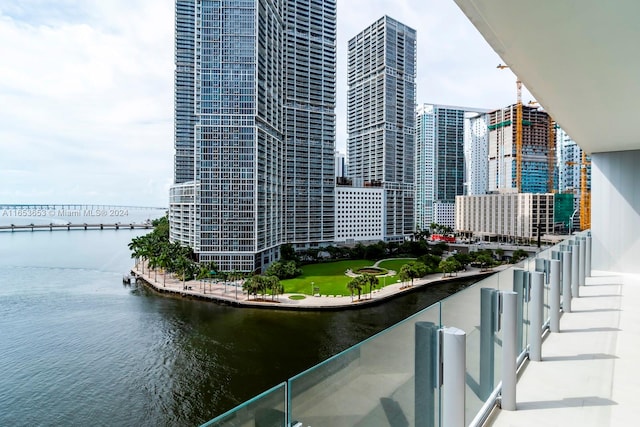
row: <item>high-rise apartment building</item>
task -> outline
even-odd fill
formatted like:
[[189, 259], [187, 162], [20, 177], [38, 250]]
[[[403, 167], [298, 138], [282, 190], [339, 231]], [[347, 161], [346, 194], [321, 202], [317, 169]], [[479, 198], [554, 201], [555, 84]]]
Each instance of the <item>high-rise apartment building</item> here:
[[[548, 114], [540, 109], [527, 106], [522, 106], [523, 113], [522, 118], [521, 183], [520, 193], [546, 193], [549, 189], [549, 181], [550, 119]], [[518, 189], [516, 174], [517, 170], [516, 165], [516, 126], [514, 125], [516, 116], [516, 105], [512, 105], [489, 113], [489, 180], [488, 191], [495, 191], [510, 189]]]
[[287, 0], [285, 4], [285, 86], [286, 206], [286, 241], [297, 247], [315, 246], [332, 243], [334, 239], [335, 221], [335, 135], [336, 71], [336, 0], [325, 1]]
[[[465, 174], [465, 147], [470, 144], [469, 140], [471, 136], [469, 120], [479, 114], [480, 110], [468, 108], [430, 104], [423, 104], [417, 108], [417, 122], [415, 160], [415, 211], [416, 227], [423, 230], [429, 229], [431, 223], [435, 223], [453, 228], [455, 224], [454, 212], [455, 197], [464, 194]], [[483, 161], [486, 165], [486, 156]]]
[[485, 113], [469, 113], [468, 119], [465, 122], [465, 145], [464, 149], [465, 165], [465, 184], [464, 195], [479, 195], [486, 194], [488, 189], [488, 162], [489, 140], [489, 115]]
[[387, 241], [401, 240], [412, 232], [414, 225], [414, 162], [416, 87], [416, 30], [388, 17], [384, 16], [350, 40], [348, 44], [348, 143], [349, 175], [371, 183], [381, 183], [386, 193], [384, 236]]
[[312, 244], [333, 240], [335, 211], [333, 189], [335, 117], [333, 111], [335, 92], [335, 0], [309, 3], [290, 0], [218, 1], [176, 0], [176, 134], [175, 183], [170, 192], [170, 211], [171, 239], [191, 246], [201, 261], [216, 261], [221, 270], [259, 271], [279, 257], [279, 246], [285, 242]]
[[195, 110], [194, 84], [195, 50], [195, 0], [176, 0], [175, 42], [175, 69], [174, 73], [175, 87], [174, 132], [174, 145], [175, 149], [174, 162], [174, 182], [178, 184], [194, 180], [194, 154]]

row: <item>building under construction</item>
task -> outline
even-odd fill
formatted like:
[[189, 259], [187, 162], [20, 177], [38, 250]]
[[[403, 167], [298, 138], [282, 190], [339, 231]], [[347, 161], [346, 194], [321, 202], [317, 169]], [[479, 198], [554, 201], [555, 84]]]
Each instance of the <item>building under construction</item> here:
[[[518, 104], [512, 105], [489, 113], [489, 175], [488, 192], [513, 189], [521, 193], [545, 193], [554, 191], [554, 172], [555, 134], [552, 121], [546, 112], [537, 108], [521, 105], [522, 117], [520, 130], [516, 124]], [[521, 138], [518, 143], [518, 132], [521, 132]], [[521, 145], [520, 155], [516, 148]]]

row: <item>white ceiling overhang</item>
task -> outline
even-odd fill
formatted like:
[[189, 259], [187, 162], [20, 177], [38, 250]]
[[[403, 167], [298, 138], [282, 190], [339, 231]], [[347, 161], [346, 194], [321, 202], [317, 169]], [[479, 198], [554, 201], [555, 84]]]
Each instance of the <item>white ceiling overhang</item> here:
[[603, 1], [599, 0], [454, 0], [491, 46], [526, 86], [540, 104], [579, 145], [589, 153], [640, 149], [640, 120], [636, 122], [636, 105], [640, 99], [640, 0]]

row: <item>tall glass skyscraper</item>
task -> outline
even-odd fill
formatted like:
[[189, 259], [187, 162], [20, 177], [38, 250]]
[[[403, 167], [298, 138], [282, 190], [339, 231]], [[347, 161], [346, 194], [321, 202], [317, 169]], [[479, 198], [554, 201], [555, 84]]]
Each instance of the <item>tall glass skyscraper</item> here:
[[464, 195], [465, 173], [465, 147], [470, 141], [470, 120], [484, 110], [431, 104], [424, 104], [417, 108], [417, 131], [415, 163], [416, 183], [416, 201], [415, 206], [416, 226], [422, 230], [429, 229], [431, 223], [435, 223], [453, 228], [455, 224], [454, 210], [456, 196]]
[[[328, 173], [333, 181], [335, 70], [335, 1], [319, 2], [326, 7], [304, 5], [300, 2], [283, 0], [176, 0], [176, 131], [175, 184], [170, 191], [170, 239], [192, 246], [201, 261], [216, 261], [221, 270], [260, 271], [279, 257], [279, 247], [292, 236], [298, 207], [294, 200], [305, 193], [328, 192], [333, 198], [333, 190], [324, 188], [323, 174]], [[304, 226], [310, 229], [299, 241], [308, 244], [333, 238], [333, 217], [328, 235], [324, 233], [325, 223], [308, 212], [324, 212], [323, 197], [306, 197], [304, 204], [308, 218]], [[315, 133], [317, 116], [310, 123], [292, 112], [300, 111], [323, 111], [319, 135]], [[316, 163], [319, 157], [313, 148], [325, 146], [331, 155], [326, 171]], [[301, 164], [305, 154], [314, 157], [314, 168]], [[324, 86], [329, 96], [311, 97]], [[314, 77], [305, 81], [300, 70], [306, 62], [307, 77]], [[319, 49], [327, 54], [320, 57], [308, 54]], [[306, 27], [298, 26], [298, 18], [307, 22]], [[293, 191], [292, 187], [300, 182], [303, 176], [307, 179]], [[315, 74], [318, 69], [325, 71], [319, 78]], [[327, 210], [333, 211], [333, 199]]]
[[285, 68], [285, 94], [286, 192], [286, 241], [298, 247], [314, 246], [334, 242], [335, 224], [335, 136], [336, 72], [336, 0], [326, 1], [290, 0], [285, 2], [286, 47]]
[[388, 17], [384, 16], [349, 41], [348, 49], [348, 142], [349, 176], [363, 179], [366, 185], [382, 185], [386, 193], [385, 220], [385, 241], [401, 240], [414, 231], [414, 158], [416, 91], [416, 30]]

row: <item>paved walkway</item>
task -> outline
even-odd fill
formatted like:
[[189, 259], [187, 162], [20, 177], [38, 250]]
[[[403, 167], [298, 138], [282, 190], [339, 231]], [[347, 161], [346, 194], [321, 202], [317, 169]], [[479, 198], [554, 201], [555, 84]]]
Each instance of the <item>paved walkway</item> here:
[[561, 320], [561, 332], [549, 334], [542, 345], [542, 362], [529, 362], [523, 371], [517, 385], [517, 411], [498, 410], [490, 425], [497, 427], [510, 426], [598, 426], [631, 426], [640, 423], [640, 407], [638, 403], [640, 391], [640, 276], [620, 276], [604, 273], [595, 274], [587, 280], [587, 285], [580, 288], [580, 297], [572, 299], [572, 312], [563, 314]]
[[331, 309], [376, 303], [381, 300], [390, 298], [436, 282], [454, 280], [462, 278], [489, 274], [509, 267], [511, 265], [499, 266], [488, 272], [482, 272], [476, 268], [470, 268], [452, 277], [443, 278], [441, 273], [428, 275], [421, 279], [415, 279], [412, 286], [410, 282], [401, 282], [388, 285], [380, 289], [374, 290], [371, 296], [368, 292], [361, 295], [359, 302], [356, 295], [353, 299], [350, 295], [323, 295], [315, 296], [305, 295], [305, 299], [289, 299], [293, 295], [303, 295], [299, 293], [292, 294], [288, 293], [277, 296], [273, 301], [269, 295], [266, 301], [255, 301], [253, 295], [249, 300], [246, 293], [242, 291], [242, 281], [215, 283], [211, 283], [194, 280], [185, 283], [170, 275], [165, 278], [161, 272], [156, 273], [145, 265], [143, 275], [141, 262], [138, 267], [134, 267], [131, 271], [133, 275], [141, 278], [148, 284], [160, 292], [164, 292], [228, 303], [235, 305], [290, 309]]

